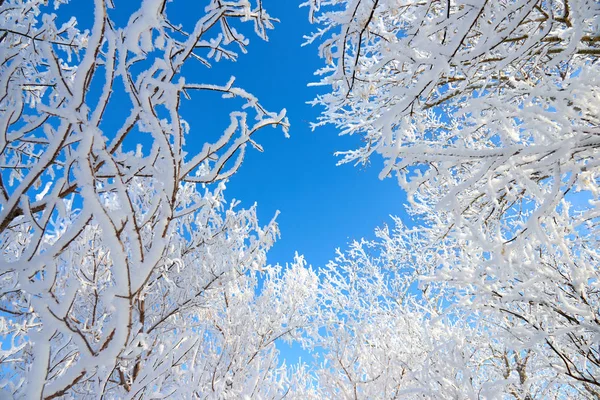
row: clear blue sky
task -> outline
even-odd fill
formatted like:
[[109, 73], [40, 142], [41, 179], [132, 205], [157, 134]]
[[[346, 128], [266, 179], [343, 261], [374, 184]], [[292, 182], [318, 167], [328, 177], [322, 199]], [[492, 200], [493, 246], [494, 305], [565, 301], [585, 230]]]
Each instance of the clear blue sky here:
[[[359, 137], [339, 137], [335, 127], [324, 127], [312, 132], [308, 123], [316, 121], [321, 109], [306, 104], [322, 89], [306, 86], [317, 79], [312, 73], [321, 66], [317, 45], [301, 46], [304, 41], [303, 37], [315, 28], [309, 24], [307, 9], [298, 7], [300, 1], [288, 0], [263, 0], [263, 6], [273, 16], [281, 20], [269, 34], [269, 42], [264, 42], [251, 34], [248, 54], [242, 54], [237, 63], [222, 62], [215, 65], [210, 73], [224, 84], [230, 75], [236, 76], [238, 85], [257, 96], [266, 109], [276, 111], [286, 107], [291, 126], [289, 140], [278, 130], [268, 129], [258, 133], [255, 138], [264, 148], [264, 154], [249, 148], [244, 164], [228, 185], [227, 197], [241, 199], [244, 206], [258, 202], [259, 217], [266, 224], [277, 210], [281, 211], [278, 221], [282, 236], [269, 254], [269, 262], [282, 264], [292, 260], [295, 251], [305, 255], [308, 262], [315, 266], [322, 266], [333, 257], [336, 247], [344, 247], [350, 240], [372, 235], [374, 228], [390, 221], [389, 215], [402, 213], [405, 198], [394, 179], [379, 180], [377, 176], [383, 164], [375, 162], [368, 167], [336, 166], [335, 151], [354, 148], [359, 144]], [[197, 104], [193, 101], [194, 106], [208, 108], [218, 119], [216, 126], [223, 127], [228, 121], [225, 109], [221, 110], [212, 104]], [[184, 115], [192, 126], [192, 137], [195, 129], [206, 125], [203, 119], [191, 119], [184, 108]], [[206, 70], [199, 66], [200, 73], [204, 74]]]

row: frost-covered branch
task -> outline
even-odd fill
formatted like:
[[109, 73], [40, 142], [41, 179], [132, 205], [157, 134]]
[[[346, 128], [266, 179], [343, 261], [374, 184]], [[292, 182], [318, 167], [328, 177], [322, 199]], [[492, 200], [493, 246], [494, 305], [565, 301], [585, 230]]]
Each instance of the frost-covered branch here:
[[332, 89], [313, 102], [325, 108], [318, 125], [333, 124], [344, 134], [359, 134], [365, 143], [361, 148], [342, 152], [342, 162], [366, 162], [375, 154], [383, 156], [385, 164], [380, 177], [395, 176], [410, 196], [409, 211], [423, 223], [430, 245], [444, 253], [432, 274], [437, 280], [450, 282], [474, 310], [493, 314], [498, 321], [507, 319], [506, 340], [542, 344], [544, 355], [557, 370], [572, 378], [586, 394], [598, 393], [600, 378], [598, 353], [600, 278], [598, 231], [600, 126], [599, 35], [600, 8], [597, 2], [573, 0], [542, 1], [536, 0], [487, 1], [315, 0], [307, 1], [317, 31], [306, 40], [320, 42], [319, 53], [325, 61], [318, 84]]
[[[0, 357], [2, 394], [22, 398], [163, 398], [237, 397], [252, 394], [265, 399], [283, 395], [292, 377], [278, 361], [274, 340], [289, 338], [306, 324], [305, 309], [310, 306], [315, 278], [300, 257], [285, 271], [278, 267], [267, 268], [265, 255], [279, 233], [275, 221], [261, 228], [254, 208], [245, 210], [226, 205], [223, 195], [224, 181], [240, 167], [247, 143], [260, 148], [251, 136], [266, 125], [288, 129], [285, 112], [268, 112], [251, 94], [229, 82], [189, 83], [202, 80], [202, 73], [190, 74], [188, 65], [196, 64], [197, 71], [224, 58], [235, 61], [239, 50], [245, 53], [248, 40], [234, 26], [248, 22], [263, 40], [275, 20], [263, 8], [261, 2], [211, 0], [202, 4], [145, 0], [122, 27], [114, 16], [121, 6], [107, 0], [93, 1], [93, 24], [88, 31], [79, 30], [75, 17], [62, 24], [64, 1], [54, 1], [56, 15], [46, 0], [8, 0], [0, 2], [0, 259], [0, 333], [3, 343]], [[244, 102], [243, 108], [230, 114], [230, 127], [215, 141], [201, 136], [203, 126], [192, 126], [182, 118], [181, 103], [194, 98], [194, 90], [213, 90]], [[183, 26], [170, 20], [179, 6], [197, 18], [192, 26]], [[188, 150], [185, 137], [193, 134], [206, 143], [199, 153]], [[256, 293], [259, 278], [267, 289]]]

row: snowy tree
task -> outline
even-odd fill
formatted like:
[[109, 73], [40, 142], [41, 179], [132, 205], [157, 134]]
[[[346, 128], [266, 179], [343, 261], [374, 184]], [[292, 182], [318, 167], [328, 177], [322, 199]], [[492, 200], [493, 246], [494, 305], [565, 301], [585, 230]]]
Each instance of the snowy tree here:
[[[564, 375], [552, 368], [542, 353], [529, 349], [507, 347], [502, 334], [502, 327], [494, 320], [479, 318], [468, 308], [455, 303], [450, 307], [449, 286], [444, 283], [430, 282], [420, 293], [415, 286], [435, 260], [436, 252], [423, 246], [424, 238], [416, 231], [407, 229], [397, 218], [394, 231], [385, 227], [376, 231], [377, 240], [354, 242], [346, 252], [338, 251], [338, 257], [323, 270], [322, 285], [319, 291], [319, 334], [315, 341], [324, 349], [324, 364], [316, 371], [322, 393], [326, 398], [360, 399], [383, 398], [409, 399], [414, 398], [443, 399], [490, 399], [501, 398], [524, 399], [572, 398], [585, 394]], [[412, 252], [415, 247], [421, 250], [416, 254]]]
[[360, 135], [365, 145], [342, 153], [342, 163], [367, 162], [376, 154], [385, 160], [381, 178], [395, 175], [410, 197], [409, 211], [421, 222], [421, 231], [427, 247], [438, 249], [429, 278], [451, 283], [458, 302], [502, 325], [505, 344], [513, 349], [531, 349], [590, 396], [600, 395], [600, 255], [599, 230], [600, 68], [600, 3], [586, 0], [426, 1], [384, 0], [312, 0], [306, 3], [318, 29], [307, 41], [320, 41], [320, 54], [327, 64], [319, 72], [320, 84], [331, 88], [313, 102], [325, 108], [318, 125], [333, 124], [345, 135]]
[[[226, 180], [239, 169], [247, 145], [261, 149], [251, 136], [266, 126], [281, 127], [287, 134], [286, 112], [268, 113], [252, 95], [230, 82], [199, 82], [187, 65], [208, 66], [221, 59], [236, 60], [238, 50], [245, 52], [248, 41], [239, 30], [241, 23], [252, 24], [257, 35], [264, 40], [274, 21], [259, 2], [210, 0], [201, 4], [147, 0], [121, 26], [116, 18], [122, 5], [110, 0], [94, 0], [92, 29], [80, 31], [75, 17], [63, 23], [65, 0], [53, 1], [57, 13], [43, 0], [1, 0], [0, 7], [0, 244], [2, 251], [0, 267], [0, 388], [3, 397], [28, 398], [240, 398], [244, 396], [279, 399], [293, 386], [310, 393], [308, 373], [300, 366], [295, 376], [278, 360], [275, 340], [294, 337], [307, 321], [307, 311], [314, 302], [316, 278], [300, 256], [286, 269], [266, 266], [266, 252], [279, 234], [274, 220], [265, 227], [258, 225], [255, 208], [241, 209], [237, 203], [226, 204], [223, 194]], [[209, 135], [203, 147], [188, 155], [185, 137], [203, 130], [184, 121], [180, 105], [199, 91], [212, 92], [242, 103], [243, 109], [229, 114], [229, 127], [212, 142]], [[194, 26], [181, 25], [169, 18], [170, 11], [183, 3], [188, 15], [196, 15]]]

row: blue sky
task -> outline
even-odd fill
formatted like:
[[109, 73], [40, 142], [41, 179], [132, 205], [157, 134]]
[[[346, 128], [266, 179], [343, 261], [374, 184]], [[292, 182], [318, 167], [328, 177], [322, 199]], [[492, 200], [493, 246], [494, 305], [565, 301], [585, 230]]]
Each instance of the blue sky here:
[[[282, 236], [269, 254], [269, 262], [283, 264], [292, 260], [295, 251], [305, 255], [308, 262], [315, 266], [322, 266], [333, 257], [336, 247], [344, 247], [350, 240], [372, 235], [374, 228], [390, 221], [389, 215], [403, 213], [402, 204], [405, 198], [394, 179], [379, 180], [377, 176], [383, 164], [375, 162], [367, 167], [336, 166], [335, 151], [354, 148], [360, 144], [358, 137], [339, 137], [335, 127], [324, 127], [312, 132], [308, 123], [316, 121], [321, 109], [305, 104], [314, 98], [320, 89], [306, 86], [317, 79], [312, 73], [323, 64], [318, 57], [317, 45], [301, 46], [304, 41], [303, 36], [315, 28], [309, 24], [307, 9], [298, 7], [300, 1], [264, 0], [262, 5], [273, 16], [281, 20], [269, 34], [269, 43], [249, 34], [250, 42], [248, 54], [242, 54], [237, 63], [223, 62], [214, 65], [211, 75], [224, 84], [230, 75], [236, 76], [236, 83], [256, 96], [267, 109], [275, 112], [286, 107], [291, 126], [289, 140], [278, 130], [268, 128], [258, 133], [255, 139], [265, 148], [263, 153], [250, 149], [240, 170], [230, 181], [227, 192], [228, 198], [240, 199], [245, 206], [258, 202], [259, 217], [265, 224], [277, 210], [281, 211], [278, 221]], [[220, 104], [197, 104], [209, 109], [213, 115], [219, 115], [215, 125], [222, 127], [228, 122], [226, 109], [219, 109]], [[202, 120], [190, 119], [183, 108], [184, 115], [192, 126], [191, 137], [195, 128], [204, 124]], [[201, 74], [207, 70], [199, 66]], [[190, 103], [197, 105], [193, 98]]]

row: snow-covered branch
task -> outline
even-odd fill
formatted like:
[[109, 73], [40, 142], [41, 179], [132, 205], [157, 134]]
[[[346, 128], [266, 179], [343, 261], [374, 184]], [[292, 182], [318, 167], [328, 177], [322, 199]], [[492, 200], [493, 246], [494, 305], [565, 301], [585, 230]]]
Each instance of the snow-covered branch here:
[[[188, 83], [202, 78], [199, 74], [190, 74], [184, 65], [196, 63], [200, 69], [223, 58], [235, 61], [237, 48], [245, 53], [248, 40], [231, 25], [236, 20], [253, 24], [255, 33], [264, 40], [274, 21], [259, 2], [211, 0], [200, 5], [162, 0], [144, 0], [123, 26], [110, 16], [121, 7], [109, 0], [93, 1], [93, 25], [86, 31], [79, 30], [75, 18], [59, 25], [64, 1], [54, 1], [55, 14], [45, 0], [8, 0], [0, 2], [0, 246], [0, 333], [3, 345], [0, 358], [3, 393], [22, 398], [164, 398], [236, 397], [248, 394], [270, 399], [285, 392], [283, 383], [292, 378], [278, 361], [274, 340], [291, 336], [305, 324], [304, 309], [311, 304], [311, 292], [305, 291], [316, 279], [299, 257], [287, 271], [266, 267], [265, 254], [278, 235], [275, 221], [261, 228], [254, 208], [244, 210], [224, 202], [224, 181], [239, 169], [247, 143], [260, 148], [251, 136], [266, 125], [288, 130], [285, 112], [268, 112], [251, 94], [229, 82]], [[200, 152], [187, 154], [186, 136], [203, 130], [184, 121], [180, 103], [194, 97], [193, 90], [215, 90], [244, 101], [244, 108], [230, 114], [231, 126], [214, 142], [208, 140]], [[180, 6], [198, 17], [190, 28], [170, 22], [170, 10]], [[256, 293], [259, 275], [271, 292]], [[276, 303], [268, 296], [277, 292]]]
[[429, 1], [377, 0], [312, 0], [307, 2], [318, 31], [306, 39], [319, 42], [325, 65], [318, 73], [322, 78], [317, 84], [331, 88], [313, 102], [325, 108], [319, 124], [334, 124], [344, 134], [360, 134], [365, 144], [359, 149], [342, 152], [342, 162], [366, 162], [375, 154], [383, 156], [385, 164], [380, 178], [395, 176], [410, 196], [409, 211], [422, 222], [429, 246], [441, 252], [432, 274], [433, 279], [450, 282], [472, 309], [504, 323], [507, 343], [517, 346], [543, 346], [539, 351], [555, 369], [569, 377], [588, 395], [597, 395], [600, 385], [599, 339], [600, 271], [598, 248], [600, 120], [600, 38], [599, 33], [600, 5], [587, 0]]

